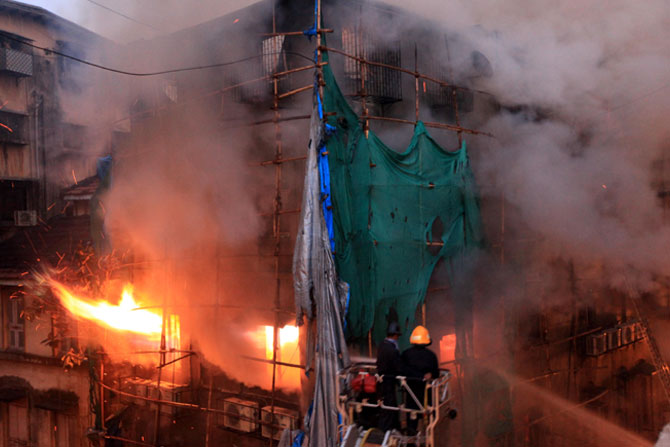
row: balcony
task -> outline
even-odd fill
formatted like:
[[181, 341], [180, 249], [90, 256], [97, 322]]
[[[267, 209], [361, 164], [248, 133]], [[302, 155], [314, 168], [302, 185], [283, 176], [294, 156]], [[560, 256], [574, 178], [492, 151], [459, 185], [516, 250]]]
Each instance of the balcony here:
[[0, 72], [20, 77], [33, 76], [33, 55], [25, 52], [10, 48], [0, 48]]

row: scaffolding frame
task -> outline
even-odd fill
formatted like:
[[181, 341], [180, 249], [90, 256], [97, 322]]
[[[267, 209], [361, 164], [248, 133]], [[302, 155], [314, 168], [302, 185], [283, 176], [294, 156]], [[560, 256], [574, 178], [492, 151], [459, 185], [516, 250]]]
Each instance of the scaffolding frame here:
[[[206, 415], [205, 447], [210, 447], [211, 416], [215, 414], [227, 415], [270, 427], [269, 446], [273, 447], [275, 430], [284, 429], [274, 423], [278, 366], [304, 369], [310, 366], [283, 362], [278, 359], [278, 347], [280, 315], [288, 311], [281, 308], [280, 295], [282, 280], [280, 273], [280, 252], [282, 215], [300, 213], [300, 209], [284, 209], [282, 201], [282, 170], [284, 163], [303, 162], [307, 156], [284, 157], [281, 123], [293, 121], [310, 119], [311, 115], [282, 116], [279, 102], [300, 93], [314, 90], [314, 83], [283, 93], [279, 92], [279, 78], [309, 70], [316, 70], [316, 94], [323, 98], [324, 77], [322, 68], [330, 62], [323, 62], [323, 52], [336, 54], [356, 62], [361, 70], [361, 90], [357, 97], [362, 106], [362, 113], [359, 117], [367, 139], [371, 121], [383, 121], [392, 123], [417, 125], [420, 119], [420, 81], [434, 83], [441, 87], [451, 87], [455, 124], [423, 121], [424, 126], [455, 132], [460, 146], [464, 134], [494, 137], [489, 133], [461, 126], [456, 90], [464, 90], [478, 94], [491, 95], [486, 92], [459, 86], [418, 71], [417, 54], [415, 47], [414, 70], [371, 60], [324, 45], [323, 35], [334, 31], [321, 27], [322, 9], [321, 0], [316, 0], [315, 18], [316, 30], [315, 60], [313, 64], [275, 72], [259, 77], [242, 81], [180, 102], [157, 107], [122, 118], [116, 122], [148, 115], [157, 116], [161, 113], [224, 94], [252, 84], [270, 81], [272, 85], [272, 118], [226, 125], [222, 130], [272, 124], [274, 135], [274, 159], [259, 162], [259, 166], [274, 166], [274, 196], [272, 213], [263, 215], [272, 218], [273, 253], [275, 282], [273, 308], [253, 308], [274, 313], [272, 359], [261, 359], [248, 356], [245, 359], [271, 364], [272, 369], [270, 422], [264, 422], [261, 414], [256, 420], [212, 407], [212, 395], [214, 388], [210, 377], [206, 407], [162, 399], [161, 392], [161, 377], [163, 368], [198, 354], [190, 350], [166, 349], [166, 319], [168, 310], [180, 307], [168, 303], [165, 295], [161, 306], [141, 307], [162, 309], [163, 319], [159, 350], [137, 351], [136, 353], [159, 355], [157, 389], [157, 398], [141, 396], [114, 388], [104, 383], [104, 360], [100, 365], [99, 389], [104, 431], [104, 412], [105, 390], [128, 398], [156, 404], [153, 444], [105, 434], [102, 439], [114, 439], [136, 445], [158, 447], [160, 443], [160, 425], [161, 405], [204, 411]], [[414, 120], [370, 115], [367, 106], [368, 95], [365, 87], [366, 73], [369, 67], [388, 69], [414, 78], [414, 101], [415, 107]], [[275, 2], [272, 4], [272, 33], [266, 33], [262, 36], [305, 36], [303, 31], [277, 32]], [[216, 305], [194, 307], [234, 308], [248, 309], [248, 306], [232, 306], [218, 303], [218, 293]], [[166, 353], [185, 353], [178, 358], [167, 362]], [[447, 291], [450, 287], [428, 288], [429, 292]], [[422, 307], [422, 320], [425, 325], [425, 302]], [[225, 258], [217, 250], [217, 276], [219, 258]], [[504, 262], [504, 250], [501, 248], [501, 262]], [[457, 368], [461, 380], [463, 368]], [[501, 230], [504, 235], [504, 213]], [[425, 242], [429, 246], [435, 243]]]

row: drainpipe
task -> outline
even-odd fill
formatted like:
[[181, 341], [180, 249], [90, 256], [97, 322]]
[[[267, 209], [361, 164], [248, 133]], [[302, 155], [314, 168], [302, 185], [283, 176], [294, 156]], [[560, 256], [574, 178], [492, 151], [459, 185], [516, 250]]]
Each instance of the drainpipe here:
[[38, 215], [45, 217], [42, 213], [46, 213], [46, 159], [43, 145], [40, 140], [41, 130], [40, 122], [43, 102], [43, 96], [33, 91], [34, 105], [33, 109], [34, 119], [34, 144], [36, 160], [37, 176], [39, 183], [39, 196], [36, 201], [37, 203]]

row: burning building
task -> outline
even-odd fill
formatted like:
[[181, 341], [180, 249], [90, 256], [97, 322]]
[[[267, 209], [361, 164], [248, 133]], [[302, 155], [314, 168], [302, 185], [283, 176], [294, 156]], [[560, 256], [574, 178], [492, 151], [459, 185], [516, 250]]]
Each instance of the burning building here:
[[[644, 284], [637, 267], [651, 262], [621, 236], [619, 199], [625, 189], [607, 172], [597, 171], [605, 180], [575, 178], [596, 190], [580, 197], [583, 212], [617, 235], [616, 251], [590, 246], [597, 234], [580, 235], [572, 220], [542, 207], [554, 183], [532, 173], [534, 154], [511, 161], [501, 156], [534, 143], [550, 146], [559, 140], [562, 172], [567, 179], [595, 147], [600, 123], [585, 120], [576, 125], [559, 101], [549, 105], [509, 87], [506, 61], [490, 62], [504, 46], [500, 34], [479, 29], [454, 32], [406, 11], [374, 2], [315, 2], [293, 2], [267, 0], [193, 27], [128, 45], [114, 55], [128, 77], [89, 82], [129, 107], [125, 113], [110, 112], [94, 120], [112, 136], [84, 138], [70, 148], [94, 140], [100, 149], [62, 155], [52, 177], [44, 169], [19, 175], [28, 187], [8, 186], [7, 213], [35, 207], [44, 225], [8, 236], [2, 247], [7, 266], [14, 269], [3, 288], [9, 368], [15, 368], [13, 349], [30, 343], [53, 369], [59, 356], [68, 363], [69, 384], [37, 386], [30, 370], [9, 376], [2, 392], [6, 440], [20, 442], [46, 439], [36, 425], [10, 425], [15, 420], [77, 418], [67, 433], [83, 445], [85, 426], [91, 442], [115, 445], [257, 445], [279, 441], [284, 429], [305, 429], [317, 443], [321, 435], [358, 436], [358, 431], [333, 418], [336, 413], [351, 423], [361, 406], [337, 378], [348, 357], [372, 358], [390, 320], [399, 322], [406, 337], [418, 322], [429, 327], [443, 367], [451, 369], [451, 392], [460, 417], [431, 428], [433, 445], [647, 445], [668, 419], [668, 371], [653, 333], [663, 331], [667, 289], [657, 273]], [[36, 167], [51, 144], [42, 136], [27, 146], [6, 129], [7, 182], [27, 153]], [[6, 34], [14, 46], [61, 48], [62, 65], [76, 66], [76, 43], [24, 41], [15, 34]], [[6, 2], [23, 19], [52, 24], [58, 19], [40, 10]], [[61, 94], [55, 84], [45, 89], [54, 104], [78, 104], [66, 95], [89, 98], [86, 87]], [[36, 273], [29, 296], [14, 298], [35, 268], [35, 240], [46, 265]], [[46, 180], [66, 173], [74, 183], [56, 200]], [[666, 197], [664, 161], [652, 164], [657, 200]], [[52, 326], [33, 320], [47, 344], [35, 343], [24, 315], [48, 316]], [[401, 176], [388, 167], [419, 153], [417, 173], [406, 159]], [[627, 250], [634, 268], [624, 269], [610, 259]], [[122, 126], [130, 131], [122, 145], [112, 143]], [[301, 258], [300, 247], [328, 254]], [[95, 177], [91, 160], [106, 154]], [[312, 276], [301, 283], [308, 257]], [[334, 280], [334, 276], [348, 281], [349, 294]], [[58, 82], [89, 77], [62, 74]], [[81, 38], [97, 49], [106, 42]], [[26, 67], [19, 82], [32, 82]], [[510, 59], [524, 61], [517, 48]], [[4, 126], [20, 128], [8, 117]], [[28, 126], [40, 135], [38, 121]]]

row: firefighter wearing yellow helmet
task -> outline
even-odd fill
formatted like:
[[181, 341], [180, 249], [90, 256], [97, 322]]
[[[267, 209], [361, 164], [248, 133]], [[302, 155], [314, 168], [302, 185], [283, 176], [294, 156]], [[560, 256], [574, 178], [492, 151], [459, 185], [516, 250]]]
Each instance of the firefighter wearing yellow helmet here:
[[[408, 384], [413, 393], [423, 405], [426, 384], [439, 376], [439, 369], [437, 357], [428, 347], [432, 342], [429, 332], [424, 326], [418, 325], [413, 331], [410, 336], [410, 343], [413, 345], [402, 353], [402, 360], [408, 371]], [[419, 418], [413, 419], [408, 417], [407, 422], [407, 426], [408, 434], [413, 435], [416, 433]], [[412, 397], [408, 395], [406, 398], [406, 407], [413, 409], [418, 409], [418, 406]]]

